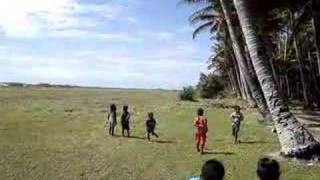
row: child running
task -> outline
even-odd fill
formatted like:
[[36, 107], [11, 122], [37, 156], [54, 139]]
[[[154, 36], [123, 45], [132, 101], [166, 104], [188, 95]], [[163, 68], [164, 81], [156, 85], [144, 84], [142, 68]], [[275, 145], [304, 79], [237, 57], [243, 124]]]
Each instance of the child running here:
[[121, 117], [122, 131], [122, 136], [124, 136], [125, 129], [127, 132], [127, 137], [130, 137], [130, 128], [129, 124], [130, 114], [128, 111], [128, 106], [126, 105], [124, 106], [123, 107], [123, 113]]
[[[204, 110], [201, 108], [199, 108], [197, 112], [197, 117], [195, 117], [194, 121], [194, 125], [196, 128], [196, 135], [195, 133], [196, 144], [197, 152], [201, 152], [202, 155], [204, 152], [204, 148], [206, 143], [207, 135], [206, 136], [208, 129], [207, 124], [207, 120], [205, 116], [204, 118]], [[201, 150], [200, 148], [201, 145]]]
[[109, 123], [109, 134], [112, 136], [114, 136], [114, 131], [117, 124], [116, 115], [116, 106], [115, 104], [111, 104], [110, 107], [110, 112], [108, 114], [107, 120], [106, 124]]
[[154, 114], [151, 112], [149, 112], [148, 115], [148, 119], [146, 121], [146, 125], [147, 137], [150, 142], [150, 134], [156, 136], [154, 137], [158, 138], [158, 135], [154, 132], [156, 125], [157, 124], [155, 119], [154, 118]]
[[243, 115], [240, 111], [240, 107], [239, 106], [235, 106], [234, 109], [235, 111], [231, 114], [232, 126], [232, 134], [234, 137], [234, 142], [235, 144], [239, 142], [241, 141], [238, 141], [238, 135], [240, 128], [241, 122], [243, 119]]

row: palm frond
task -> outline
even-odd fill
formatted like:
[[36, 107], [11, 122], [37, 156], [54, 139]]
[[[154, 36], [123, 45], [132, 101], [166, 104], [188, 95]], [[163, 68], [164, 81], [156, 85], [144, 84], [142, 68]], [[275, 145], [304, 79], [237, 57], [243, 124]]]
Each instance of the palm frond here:
[[211, 22], [207, 22], [199, 26], [194, 30], [193, 35], [193, 39], [195, 39], [198, 34], [204, 31], [209, 29], [213, 26], [213, 22], [209, 21]]

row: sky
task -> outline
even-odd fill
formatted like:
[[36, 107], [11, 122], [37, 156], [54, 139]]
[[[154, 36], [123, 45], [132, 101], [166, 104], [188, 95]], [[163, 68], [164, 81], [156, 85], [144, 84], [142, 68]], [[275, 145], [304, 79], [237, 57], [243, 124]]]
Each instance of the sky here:
[[197, 8], [179, 4], [179, 0], [8, 0], [0, 0], [0, 82], [9, 82], [40, 83], [65, 84], [87, 86], [133, 88], [150, 88], [179, 89], [184, 86], [196, 84], [199, 78], [199, 73], [207, 71], [207, 62], [210, 52], [210, 42], [206, 33], [195, 40], [192, 39], [192, 30], [195, 28], [188, 23], [188, 16]]

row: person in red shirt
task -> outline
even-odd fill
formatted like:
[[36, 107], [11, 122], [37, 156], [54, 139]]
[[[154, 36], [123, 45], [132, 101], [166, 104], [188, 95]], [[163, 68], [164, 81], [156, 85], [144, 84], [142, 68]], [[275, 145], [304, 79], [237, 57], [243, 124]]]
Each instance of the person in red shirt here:
[[[197, 112], [197, 117], [195, 117], [194, 121], [194, 125], [196, 128], [196, 132], [195, 136], [197, 151], [202, 153], [203, 155], [205, 145], [206, 143], [207, 136], [206, 134], [208, 130], [207, 124], [207, 120], [205, 116], [204, 118], [204, 110], [201, 108], [199, 108]], [[201, 145], [201, 149], [200, 151], [200, 147]]]

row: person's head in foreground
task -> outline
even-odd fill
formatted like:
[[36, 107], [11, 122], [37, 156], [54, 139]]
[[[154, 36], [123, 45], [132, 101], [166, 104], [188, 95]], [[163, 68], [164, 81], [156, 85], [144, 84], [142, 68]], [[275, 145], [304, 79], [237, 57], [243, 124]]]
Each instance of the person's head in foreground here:
[[224, 167], [222, 163], [215, 159], [213, 159], [205, 162], [206, 163], [202, 166], [201, 175], [201, 180], [223, 180], [223, 179], [225, 172]]
[[115, 104], [111, 104], [110, 107], [110, 111], [112, 112], [116, 112], [116, 105]]
[[154, 115], [152, 112], [149, 112], [148, 114], [148, 118], [151, 119], [153, 119]]
[[240, 111], [240, 106], [235, 106], [234, 109], [238, 114]]
[[204, 112], [205, 111], [201, 108], [199, 108], [197, 112], [198, 117], [199, 116], [203, 116]]
[[266, 157], [259, 159], [257, 166], [257, 174], [260, 180], [279, 180], [280, 174], [280, 169], [279, 165], [277, 161]]
[[128, 106], [126, 105], [123, 106], [123, 111], [126, 112], [128, 111]]

